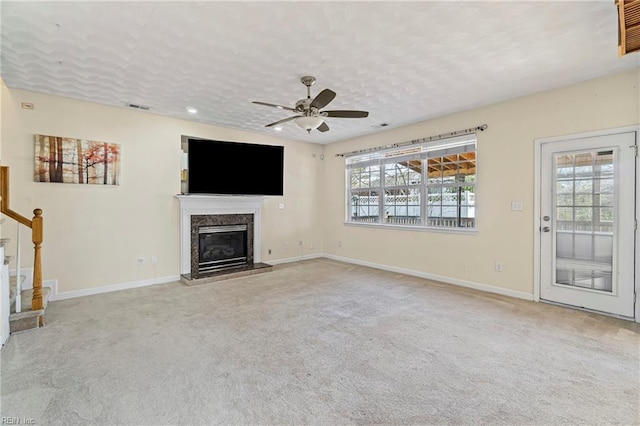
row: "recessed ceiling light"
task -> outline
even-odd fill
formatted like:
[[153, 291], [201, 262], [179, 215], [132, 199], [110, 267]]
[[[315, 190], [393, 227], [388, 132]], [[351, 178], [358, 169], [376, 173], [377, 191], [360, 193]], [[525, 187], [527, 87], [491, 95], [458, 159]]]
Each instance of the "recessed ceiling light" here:
[[196, 114], [198, 112], [196, 108], [191, 107], [187, 107], [186, 109], [188, 113], [192, 114]]
[[274, 130], [279, 131], [283, 130], [282, 129], [282, 127], [281, 126], [278, 126], [274, 127]]

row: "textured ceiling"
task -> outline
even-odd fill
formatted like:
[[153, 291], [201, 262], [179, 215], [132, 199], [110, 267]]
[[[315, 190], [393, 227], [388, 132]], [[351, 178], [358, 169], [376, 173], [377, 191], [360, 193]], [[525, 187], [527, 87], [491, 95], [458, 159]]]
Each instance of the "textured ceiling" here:
[[[1, 2], [1, 74], [7, 86], [122, 107], [127, 103], [148, 105], [153, 113], [322, 144], [379, 131], [381, 122], [393, 127], [577, 82], [640, 66], [640, 55], [617, 56], [617, 13], [613, 0], [590, 2], [513, 2], [509, 1], [435, 2], [311, 2], [216, 2]], [[331, 131], [306, 133], [292, 122], [284, 123], [281, 133], [264, 125], [292, 115], [288, 112], [250, 103], [254, 100], [293, 107], [297, 100], [306, 97], [306, 89], [299, 81], [306, 74], [318, 78], [311, 97], [328, 87], [338, 95], [325, 109], [359, 109], [371, 112], [367, 119], [326, 118]], [[198, 115], [187, 114], [186, 107], [198, 108]]]

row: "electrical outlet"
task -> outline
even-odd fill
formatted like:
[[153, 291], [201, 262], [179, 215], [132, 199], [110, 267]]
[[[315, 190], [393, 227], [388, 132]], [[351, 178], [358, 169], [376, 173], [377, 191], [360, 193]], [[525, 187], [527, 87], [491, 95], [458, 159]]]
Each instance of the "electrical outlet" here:
[[271, 255], [272, 253], [272, 249], [268, 249], [268, 255]]
[[501, 262], [497, 261], [495, 264], [495, 270], [498, 272], [502, 272], [503, 270], [503, 266]]
[[156, 256], [152, 256], [150, 259], [152, 265], [156, 265], [157, 263], [157, 258]]
[[286, 240], [284, 243], [284, 248], [285, 250], [288, 249], [288, 243]]
[[303, 241], [301, 240], [299, 240], [298, 243], [301, 248], [303, 245]]
[[310, 249], [313, 250], [314, 248], [314, 244], [312, 241], [310, 244]]
[[342, 241], [338, 241], [338, 247], [342, 247]]
[[145, 264], [145, 258], [143, 257], [138, 257], [137, 262], [139, 267], [143, 267]]

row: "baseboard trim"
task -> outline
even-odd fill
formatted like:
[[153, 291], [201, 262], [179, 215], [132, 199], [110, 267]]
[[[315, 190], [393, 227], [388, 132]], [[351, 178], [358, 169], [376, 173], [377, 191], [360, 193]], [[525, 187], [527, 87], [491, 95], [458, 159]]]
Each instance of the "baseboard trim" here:
[[312, 254], [281, 259], [273, 260], [272, 261], [263, 259], [263, 262], [273, 265], [283, 264], [297, 262], [297, 261], [315, 259], [325, 257], [326, 255], [320, 253]]
[[44, 280], [42, 286], [45, 287], [49, 287], [51, 290], [49, 297], [49, 301], [54, 300], [58, 292], [58, 281], [59, 280], [56, 279], [52, 280]]
[[[464, 280], [457, 279], [439, 275], [381, 264], [345, 257], [328, 254], [315, 253], [306, 255], [274, 260], [264, 262], [272, 265], [276, 265], [296, 262], [298, 261], [322, 258], [326, 258], [334, 260], [412, 276], [487, 292], [516, 298], [530, 301], [534, 301], [533, 294], [516, 291]], [[105, 293], [179, 281], [181, 276], [175, 275], [151, 279], [117, 284], [94, 288], [63, 292], [56, 292], [57, 288], [53, 289], [51, 300], [55, 301], [87, 296]]]
[[473, 289], [531, 301], [535, 300], [532, 294], [501, 288], [479, 283], [442, 276], [434, 274], [380, 264], [329, 254], [324, 254], [324, 257], [330, 259], [358, 265], [417, 277]]
[[72, 291], [60, 292], [54, 295], [51, 300], [56, 301], [99, 294], [142, 287], [168, 283], [172, 282], [176, 282], [180, 280], [180, 275], [173, 275], [159, 278], [130, 282], [117, 284], [99, 287]]

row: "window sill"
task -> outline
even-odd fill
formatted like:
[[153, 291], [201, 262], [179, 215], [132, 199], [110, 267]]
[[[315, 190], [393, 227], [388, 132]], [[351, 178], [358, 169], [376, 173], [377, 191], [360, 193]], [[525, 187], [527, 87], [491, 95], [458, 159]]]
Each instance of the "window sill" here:
[[452, 228], [430, 227], [423, 226], [401, 225], [395, 225], [375, 223], [366, 223], [344, 222], [344, 225], [349, 226], [371, 228], [380, 228], [398, 230], [420, 231], [425, 232], [448, 233], [455, 234], [476, 235], [478, 232], [477, 228]]

